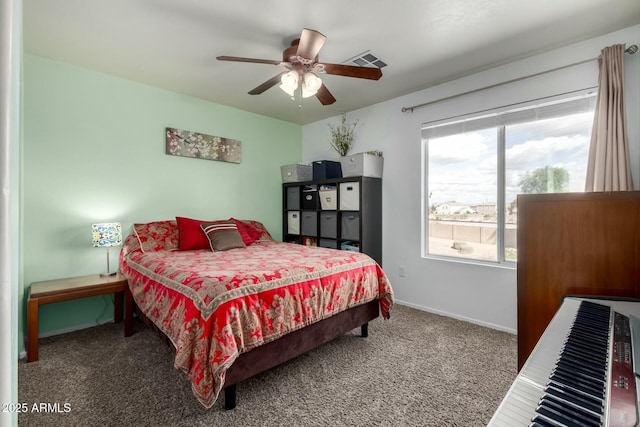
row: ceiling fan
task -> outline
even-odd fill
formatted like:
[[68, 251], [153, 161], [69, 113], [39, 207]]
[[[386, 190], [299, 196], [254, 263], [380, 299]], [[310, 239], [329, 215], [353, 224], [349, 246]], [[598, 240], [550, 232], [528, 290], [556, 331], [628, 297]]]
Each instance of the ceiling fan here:
[[228, 61], [269, 64], [285, 67], [289, 71], [284, 71], [261, 84], [247, 93], [251, 95], [258, 95], [278, 84], [280, 88], [293, 97], [296, 90], [300, 88], [302, 97], [316, 96], [323, 105], [333, 104], [336, 100], [317, 75], [322, 73], [336, 75], [374, 80], [382, 78], [382, 71], [376, 67], [363, 67], [339, 64], [323, 63], [319, 62], [318, 54], [325, 42], [326, 36], [317, 31], [304, 28], [301, 37], [292, 41], [290, 46], [283, 51], [283, 61], [227, 56], [218, 56], [217, 60]]

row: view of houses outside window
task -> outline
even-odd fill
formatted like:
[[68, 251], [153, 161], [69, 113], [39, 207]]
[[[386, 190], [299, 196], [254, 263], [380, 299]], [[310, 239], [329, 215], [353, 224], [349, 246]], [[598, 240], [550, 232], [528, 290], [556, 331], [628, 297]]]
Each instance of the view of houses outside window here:
[[528, 121], [433, 138], [424, 138], [426, 174], [425, 198], [428, 215], [425, 254], [430, 255], [470, 259], [508, 264], [517, 261], [517, 195], [523, 193], [580, 192], [584, 190], [593, 114], [592, 110], [548, 119]]

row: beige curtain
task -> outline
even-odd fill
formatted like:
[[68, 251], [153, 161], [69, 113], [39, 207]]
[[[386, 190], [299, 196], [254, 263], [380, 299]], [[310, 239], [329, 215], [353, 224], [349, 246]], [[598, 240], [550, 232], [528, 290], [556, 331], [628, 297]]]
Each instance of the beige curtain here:
[[624, 45], [614, 45], [603, 49], [598, 59], [599, 67], [599, 89], [595, 111], [587, 171], [585, 191], [618, 191], [633, 190], [633, 185], [630, 166], [626, 125], [626, 117], [624, 97], [624, 88], [625, 78], [624, 61], [625, 49]]

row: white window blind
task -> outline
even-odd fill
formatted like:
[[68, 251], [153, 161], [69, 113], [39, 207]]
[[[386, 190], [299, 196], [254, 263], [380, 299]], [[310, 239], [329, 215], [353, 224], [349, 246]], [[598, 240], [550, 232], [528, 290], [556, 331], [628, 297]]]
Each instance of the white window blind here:
[[491, 128], [559, 117], [582, 112], [593, 111], [597, 94], [592, 91], [569, 98], [560, 99], [539, 103], [528, 103], [481, 112], [458, 118], [440, 120], [436, 122], [424, 123], [422, 129], [422, 137], [426, 139], [443, 137]]

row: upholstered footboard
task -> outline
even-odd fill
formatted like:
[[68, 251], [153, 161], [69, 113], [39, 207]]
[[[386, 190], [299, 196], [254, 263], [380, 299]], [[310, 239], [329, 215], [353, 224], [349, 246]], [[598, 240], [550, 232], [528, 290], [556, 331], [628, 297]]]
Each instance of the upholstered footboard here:
[[376, 299], [363, 305], [352, 308], [301, 329], [288, 334], [276, 340], [240, 355], [226, 373], [225, 384], [225, 409], [233, 409], [236, 405], [236, 384], [257, 374], [303, 354], [360, 326], [362, 337], [368, 336], [368, 322], [376, 318], [379, 313], [379, 303]]
[[[301, 355], [354, 329], [361, 326], [361, 337], [368, 337], [368, 322], [379, 316], [379, 300], [375, 300], [352, 308], [283, 336], [276, 340], [251, 350], [240, 355], [226, 372], [224, 392], [225, 396], [225, 409], [233, 409], [236, 405], [236, 392], [238, 383], [255, 375]], [[133, 311], [137, 314], [148, 326], [159, 334], [167, 344], [175, 350], [171, 341], [163, 332], [141, 312], [135, 304], [128, 286], [126, 292], [125, 327], [125, 336], [133, 335]]]

